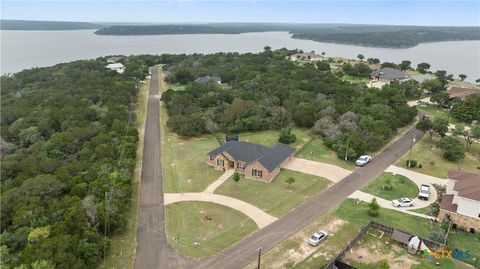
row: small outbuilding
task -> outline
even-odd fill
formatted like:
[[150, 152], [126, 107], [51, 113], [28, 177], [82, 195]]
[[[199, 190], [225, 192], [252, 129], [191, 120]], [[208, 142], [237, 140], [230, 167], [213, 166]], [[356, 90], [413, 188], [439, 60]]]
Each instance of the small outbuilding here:
[[408, 244], [408, 251], [412, 253], [416, 253], [420, 245], [421, 241], [419, 237], [417, 236], [413, 236], [410, 240]]
[[412, 235], [395, 229], [392, 234], [391, 236], [392, 240], [394, 240], [400, 243], [405, 246], [409, 245], [410, 239], [412, 236]]

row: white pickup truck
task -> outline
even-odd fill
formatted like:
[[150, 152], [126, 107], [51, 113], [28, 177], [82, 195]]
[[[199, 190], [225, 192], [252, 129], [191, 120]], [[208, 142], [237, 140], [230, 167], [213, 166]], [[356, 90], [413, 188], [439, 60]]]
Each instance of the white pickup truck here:
[[418, 198], [420, 199], [427, 200], [429, 199], [430, 190], [430, 186], [425, 184], [423, 184], [420, 186]]

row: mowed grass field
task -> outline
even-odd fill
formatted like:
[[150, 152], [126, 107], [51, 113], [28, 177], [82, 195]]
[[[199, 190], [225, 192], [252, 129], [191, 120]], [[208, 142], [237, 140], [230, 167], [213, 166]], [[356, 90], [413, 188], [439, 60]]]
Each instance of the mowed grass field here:
[[[442, 231], [440, 225], [432, 222], [426, 219], [389, 209], [381, 208], [377, 217], [373, 218], [368, 215], [368, 203], [362, 202], [358, 203], [353, 199], [346, 199], [338, 206], [327, 213], [317, 220], [307, 226], [299, 232], [262, 256], [262, 263], [265, 268], [300, 268], [304, 269], [315, 268], [322, 268], [329, 264], [343, 247], [356, 235], [363, 225], [365, 225], [372, 220], [409, 232], [422, 236], [428, 237], [432, 231]], [[306, 242], [309, 236], [319, 229], [325, 230], [331, 234], [327, 240], [318, 247], [314, 248], [310, 247]], [[246, 268], [253, 269], [257, 265], [253, 263]]]
[[170, 204], [166, 206], [166, 218], [167, 240], [171, 246], [183, 255], [194, 258], [206, 257], [214, 254], [224, 249], [242, 239], [259, 228], [249, 217], [240, 212], [224, 206], [212, 203], [204, 202], [180, 202], [178, 203]]
[[[271, 146], [278, 143], [279, 135], [280, 131], [274, 130], [267, 130], [269, 131], [264, 131], [248, 133], [243, 133], [239, 134], [239, 140], [243, 141], [260, 144], [267, 146]], [[297, 128], [292, 128], [292, 133], [296, 135], [296, 141], [289, 145], [294, 148], [298, 149], [306, 143], [311, 139], [311, 135], [309, 130]]]
[[474, 258], [478, 259], [478, 265], [480, 265], [480, 231], [476, 231], [476, 234], [474, 234], [458, 230], [451, 230], [448, 238], [447, 247], [450, 249], [456, 249], [460, 250], [465, 251], [469, 250], [471, 255], [471, 259], [465, 259], [466, 263], [475, 264]]
[[[240, 181], [236, 183], [232, 178], [229, 179], [218, 188], [214, 193], [225, 195], [239, 199], [249, 203], [278, 218], [325, 189], [332, 184], [327, 179], [294, 171], [284, 169], [269, 183], [267, 183], [249, 179], [245, 179], [242, 174]], [[285, 181], [291, 176], [296, 181], [289, 186]]]
[[[480, 170], [476, 167], [480, 167], [480, 143], [474, 143], [472, 144], [470, 152], [467, 152], [465, 158], [456, 162], [451, 162], [444, 159], [442, 151], [434, 146], [439, 138], [435, 136], [434, 139], [433, 144], [430, 144], [428, 135], [426, 135], [413, 147], [412, 159], [417, 160], [418, 164], [422, 164], [422, 168], [417, 167], [410, 169], [416, 172], [422, 173], [442, 178], [447, 178], [449, 169], [462, 169], [469, 172], [480, 173]], [[406, 162], [409, 156], [409, 151], [395, 164], [406, 169]]]
[[309, 143], [299, 152], [296, 155], [296, 157], [331, 164], [336, 165], [349, 170], [354, 170], [356, 167], [354, 161], [356, 160], [351, 160], [346, 163], [343, 159], [338, 158], [337, 154], [326, 146], [324, 144], [321, 138], [316, 137]]
[[[368, 185], [361, 189], [361, 191], [365, 192], [384, 199], [389, 200], [393, 200], [399, 198], [405, 197], [413, 199], [418, 196], [418, 187], [413, 181], [406, 177], [401, 175], [395, 175], [395, 176], [391, 173], [384, 172], [378, 177], [374, 180], [369, 182]], [[392, 189], [385, 188], [385, 186], [391, 186]]]

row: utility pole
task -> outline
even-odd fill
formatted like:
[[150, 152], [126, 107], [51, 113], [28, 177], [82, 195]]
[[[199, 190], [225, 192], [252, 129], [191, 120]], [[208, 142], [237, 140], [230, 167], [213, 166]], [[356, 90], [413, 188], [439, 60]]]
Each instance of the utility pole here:
[[262, 248], [260, 248], [262, 247], [258, 248], [258, 258], [257, 265], [257, 269], [260, 269], [261, 261], [261, 252]]
[[345, 165], [347, 164], [348, 158], [349, 143], [350, 136], [349, 138], [348, 136], [347, 143], [345, 157]]
[[415, 144], [416, 139], [416, 135], [414, 135], [412, 140], [410, 150], [408, 162], [408, 168], [412, 167], [411, 166], [411, 158], [414, 142]]

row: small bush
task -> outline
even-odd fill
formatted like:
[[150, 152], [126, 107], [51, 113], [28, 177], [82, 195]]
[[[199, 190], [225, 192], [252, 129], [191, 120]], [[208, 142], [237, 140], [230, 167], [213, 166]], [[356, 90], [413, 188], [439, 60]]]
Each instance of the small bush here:
[[420, 165], [419, 163], [418, 168], [422, 168], [423, 167], [421, 163]]
[[414, 168], [417, 166], [417, 161], [415, 160], [407, 160], [406, 163], [407, 167]]
[[377, 217], [379, 213], [378, 214], [378, 210], [374, 210], [370, 209], [368, 211], [368, 215], [372, 217]]
[[406, 183], [405, 182], [405, 177], [401, 176], [399, 178], [399, 182], [402, 184]]
[[430, 160], [429, 163], [431, 166], [435, 166], [436, 163], [434, 162], [436, 161]]
[[391, 185], [384, 185], [382, 188], [384, 189], [382, 190], [391, 191], [393, 190], [393, 186]]

